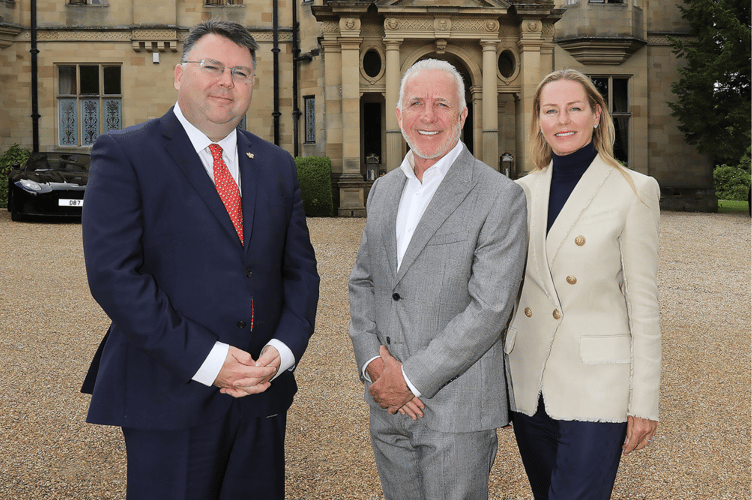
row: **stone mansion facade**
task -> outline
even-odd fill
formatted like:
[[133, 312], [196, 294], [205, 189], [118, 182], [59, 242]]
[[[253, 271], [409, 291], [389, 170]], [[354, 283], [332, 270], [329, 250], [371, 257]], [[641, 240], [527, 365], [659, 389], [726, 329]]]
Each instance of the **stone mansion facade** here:
[[448, 60], [464, 75], [469, 113], [461, 138], [476, 157], [515, 179], [531, 169], [526, 148], [533, 93], [539, 81], [553, 69], [575, 68], [590, 76], [606, 99], [617, 128], [616, 156], [631, 168], [655, 177], [662, 187], [664, 208], [710, 210], [715, 208], [711, 162], [686, 143], [666, 103], [675, 99], [670, 90], [682, 62], [672, 54], [668, 37], [688, 37], [688, 28], [673, 0], [645, 0], [183, 0], [36, 0], [36, 30], [32, 30], [32, 0], [0, 0], [0, 153], [13, 143], [32, 146], [32, 39], [35, 34], [37, 50], [38, 149], [86, 152], [99, 134], [161, 116], [174, 104], [173, 74], [188, 28], [210, 17], [236, 21], [248, 27], [260, 45], [253, 102], [241, 126], [299, 156], [329, 156], [332, 162], [335, 205], [340, 216], [364, 216], [365, 196], [377, 173], [398, 167], [407, 149], [394, 116], [401, 75], [413, 62], [430, 57]]

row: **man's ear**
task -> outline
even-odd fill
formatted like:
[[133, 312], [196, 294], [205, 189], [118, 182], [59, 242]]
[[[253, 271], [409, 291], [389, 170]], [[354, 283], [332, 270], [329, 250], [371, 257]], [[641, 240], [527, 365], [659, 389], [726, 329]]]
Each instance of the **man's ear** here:
[[183, 67], [180, 63], [176, 65], [174, 72], [174, 88], [177, 90], [181, 89], [180, 88], [180, 82], [182, 78], [183, 72]]
[[469, 112], [467, 107], [465, 107], [463, 111], [460, 114], [460, 129], [462, 129], [463, 128], [467, 117]]

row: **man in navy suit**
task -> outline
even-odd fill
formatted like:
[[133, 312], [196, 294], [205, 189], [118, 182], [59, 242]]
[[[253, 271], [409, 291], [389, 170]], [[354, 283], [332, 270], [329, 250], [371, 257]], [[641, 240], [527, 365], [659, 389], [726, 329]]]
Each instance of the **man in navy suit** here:
[[82, 225], [86, 267], [91, 293], [113, 322], [95, 356], [82, 390], [92, 394], [87, 422], [123, 427], [128, 461], [127, 498], [132, 499], [284, 499], [284, 442], [286, 414], [297, 388], [292, 371], [301, 358], [313, 333], [319, 282], [315, 258], [304, 215], [294, 162], [288, 153], [250, 133], [236, 128], [250, 105], [258, 46], [248, 31], [234, 22], [208, 21], [192, 29], [185, 40], [181, 61], [175, 68], [176, 105], [161, 118], [99, 137], [94, 145]]

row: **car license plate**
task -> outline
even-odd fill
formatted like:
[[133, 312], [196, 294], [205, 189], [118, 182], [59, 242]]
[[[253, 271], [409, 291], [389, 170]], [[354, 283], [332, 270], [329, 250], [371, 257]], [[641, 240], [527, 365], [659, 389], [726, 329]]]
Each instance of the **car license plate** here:
[[73, 207], [82, 207], [83, 205], [83, 199], [59, 199], [58, 204], [60, 205], [58, 206]]

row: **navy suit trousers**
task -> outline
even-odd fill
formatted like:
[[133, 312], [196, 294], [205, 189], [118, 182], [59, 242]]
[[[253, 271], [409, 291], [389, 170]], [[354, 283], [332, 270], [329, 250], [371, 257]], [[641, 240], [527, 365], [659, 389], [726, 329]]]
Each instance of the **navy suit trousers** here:
[[555, 420], [546, 413], [544, 402], [541, 395], [535, 415], [531, 417], [517, 412], [513, 412], [513, 426], [519, 450], [534, 496], [535, 500], [606, 500], [610, 498], [619, 464], [628, 423], [611, 423]]
[[204, 425], [182, 430], [150, 430], [123, 428], [127, 454], [127, 500], [284, 500], [284, 440], [286, 424], [286, 413], [263, 418], [244, 415], [241, 400], [235, 400], [227, 414], [219, 420]]

